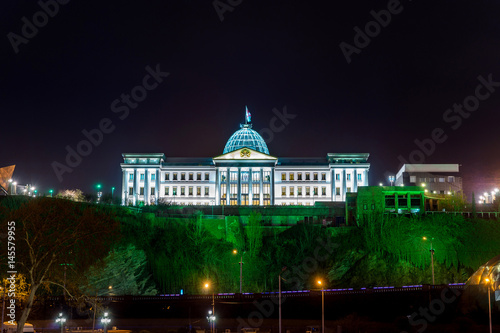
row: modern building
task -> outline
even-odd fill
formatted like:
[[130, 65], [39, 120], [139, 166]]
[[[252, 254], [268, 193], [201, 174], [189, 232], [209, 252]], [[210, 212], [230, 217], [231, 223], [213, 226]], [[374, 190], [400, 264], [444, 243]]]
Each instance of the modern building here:
[[397, 186], [424, 186], [429, 194], [450, 194], [463, 193], [462, 184], [462, 178], [459, 172], [459, 164], [404, 164], [396, 175], [395, 184]]
[[130, 205], [166, 203], [188, 205], [312, 205], [316, 202], [345, 201], [347, 192], [356, 192], [360, 186], [368, 186], [370, 164], [366, 161], [370, 155], [366, 153], [356, 154], [328, 153], [325, 157], [315, 158], [280, 158], [270, 155], [267, 144], [247, 120], [228, 140], [221, 156], [207, 158], [184, 158], [168, 157], [161, 153], [124, 153], [121, 168], [123, 173], [122, 186], [122, 203]]

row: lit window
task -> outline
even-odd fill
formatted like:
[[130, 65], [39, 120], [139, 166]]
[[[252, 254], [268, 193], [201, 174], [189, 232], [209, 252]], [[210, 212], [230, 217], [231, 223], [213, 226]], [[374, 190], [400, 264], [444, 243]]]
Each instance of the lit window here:
[[[197, 188], [196, 194], [197, 196], [201, 196], [201, 188], [199, 185]], [[200, 175], [200, 180], [201, 178], [201, 173]]]
[[151, 180], [154, 181], [156, 180], [156, 174], [154, 173], [152, 174], [151, 175]]
[[282, 173], [281, 175], [281, 179], [282, 181], [286, 181], [286, 173]]
[[335, 193], [337, 194], [335, 195], [340, 195], [340, 187], [336, 187]]
[[294, 173], [290, 173], [289, 176], [289, 180], [292, 181], [294, 180]]
[[290, 187], [289, 192], [290, 190], [290, 196], [294, 196], [294, 187]]
[[197, 180], [200, 181], [201, 181], [201, 173], [197, 173]]
[[350, 181], [351, 179], [351, 174], [347, 174], [347, 180]]
[[347, 187], [346, 192], [351, 192], [351, 187]]
[[270, 172], [268, 171], [266, 171], [263, 173], [264, 177], [264, 181], [266, 182], [270, 182]]
[[205, 181], [209, 181], [209, 173], [207, 173], [209, 172], [205, 173]]
[[302, 187], [298, 187], [297, 190], [298, 194], [296, 195], [301, 196], [302, 196]]
[[318, 195], [318, 187], [314, 187], [313, 190], [313, 195], [316, 196]]
[[305, 194], [306, 196], [310, 196], [310, 187], [308, 186], [306, 186]]
[[260, 181], [260, 172], [252, 172], [252, 180], [253, 182], [257, 182]]
[[248, 194], [249, 190], [248, 184], [241, 184], [241, 193], [244, 194]]
[[144, 194], [144, 187], [140, 187], [140, 191], [139, 195], [143, 196]]
[[416, 183], [416, 176], [410, 176], [410, 183]]
[[317, 181], [318, 179], [318, 173], [314, 173], [313, 176], [313, 180]]
[[205, 190], [205, 196], [209, 196], [209, 187], [205, 187], [204, 192]]
[[362, 174], [357, 174], [357, 179], [358, 181], [362, 181]]
[[193, 187], [191, 186], [189, 186], [188, 191], [188, 195], [191, 196], [193, 195]]
[[177, 179], [177, 173], [173, 173], [173, 180], [176, 181]]
[[321, 179], [322, 181], [326, 181], [326, 173], [322, 173], [321, 175]]
[[439, 182], [445, 182], [445, 178], [444, 177], [440, 177], [439, 180]]
[[183, 185], [181, 188], [181, 196], [185, 196], [185, 188]]
[[193, 179], [193, 173], [189, 173], [189, 180], [192, 181]]
[[164, 195], [167, 196], [169, 195], [169, 187], [165, 187], [164, 190]]
[[305, 180], [308, 181], [310, 180], [310, 173], [306, 173], [305, 176]]
[[181, 173], [181, 181], [183, 181], [187, 178], [185, 178], [185, 173]]
[[448, 182], [451, 183], [455, 182], [455, 177], [453, 176], [449, 176], [448, 178]]
[[221, 171], [220, 176], [221, 174], [221, 182], [226, 182], [227, 178], [227, 172], [225, 171]]
[[129, 195], [133, 195], [133, 187], [129, 187]]
[[238, 176], [236, 171], [231, 171], [230, 174], [230, 180], [233, 181], [237, 181], [238, 179], [238, 177], [236, 176]]
[[326, 196], [326, 187], [322, 187], [322, 196]]
[[155, 189], [156, 188], [152, 187], [150, 189], [150, 195], [154, 196], [155, 194]]
[[177, 195], [177, 187], [173, 187], [173, 192], [172, 190], [173, 196], [175, 196]]
[[297, 180], [301, 181], [302, 179], [302, 173], [297, 173]]
[[260, 194], [260, 185], [258, 184], [254, 184], [253, 183], [252, 188], [253, 195], [257, 195]]
[[336, 174], [335, 177], [336, 180], [340, 180], [340, 174]]
[[143, 181], [144, 181], [145, 176], [142, 172], [140, 175], [140, 180]]
[[280, 189], [282, 189], [282, 192], [281, 194], [284, 198], [286, 195], [286, 187], [284, 186]]
[[131, 173], [130, 175], [129, 173], [129, 181], [133, 181], [134, 177], [135, 176]]
[[165, 173], [165, 181], [169, 181], [169, 173]]

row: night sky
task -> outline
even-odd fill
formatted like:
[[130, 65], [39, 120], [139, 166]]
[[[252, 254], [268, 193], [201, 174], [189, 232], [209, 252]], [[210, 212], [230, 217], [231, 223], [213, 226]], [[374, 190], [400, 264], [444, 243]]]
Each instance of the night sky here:
[[[436, 128], [442, 129], [434, 148], [424, 160], [428, 163], [459, 163], [468, 187], [478, 191], [491, 190], [495, 177], [500, 178], [499, 166], [500, 80], [500, 4], [496, 1], [292, 1], [220, 0], [216, 11], [213, 1], [191, 0], [165, 1], [68, 1], [42, 0], [37, 1], [2, 1], [0, 13], [1, 31], [0, 94], [1, 120], [0, 167], [16, 164], [14, 178], [21, 184], [32, 183], [42, 191], [79, 188], [88, 193], [96, 183], [102, 183], [106, 192], [112, 185], [120, 189], [122, 153], [160, 152], [173, 157], [213, 157], [221, 154], [227, 140], [244, 120], [245, 104], [250, 109], [254, 130], [270, 128], [277, 109], [281, 114], [286, 107], [289, 123], [274, 134], [268, 145], [271, 155], [279, 157], [324, 157], [327, 153], [353, 152], [370, 153], [370, 183], [374, 186], [399, 169], [402, 159], [419, 162], [417, 140], [428, 142]], [[66, 163], [67, 147], [74, 149], [86, 138], [83, 132], [98, 128], [103, 124], [108, 133], [96, 137], [89, 153], [71, 167]], [[72, 169], [58, 178], [53, 168], [54, 162]], [[465, 99], [472, 111], [453, 112], [453, 104], [463, 104]], [[141, 101], [136, 103], [131, 97], [129, 108], [121, 98], [133, 91]], [[157, 80], [143, 78], [156, 71]], [[371, 23], [376, 15], [384, 25]], [[480, 87], [480, 77], [491, 84]], [[34, 21], [38, 23], [37, 32], [30, 28]], [[44, 5], [51, 15], [41, 14]]]

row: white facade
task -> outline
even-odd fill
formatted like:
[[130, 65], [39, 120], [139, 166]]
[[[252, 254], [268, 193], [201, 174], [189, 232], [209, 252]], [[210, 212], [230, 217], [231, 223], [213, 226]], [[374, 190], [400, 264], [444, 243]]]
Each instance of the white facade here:
[[186, 205], [312, 205], [317, 202], [345, 201], [346, 192], [357, 192], [358, 186], [368, 186], [368, 174], [370, 165], [367, 161], [369, 154], [327, 154], [326, 158], [277, 158], [269, 155], [265, 142], [255, 131], [251, 130], [251, 125], [245, 125], [230, 138], [222, 155], [211, 158], [168, 158], [163, 154], [123, 154], [124, 161], [121, 165], [123, 174], [122, 187], [122, 203], [129, 205], [166, 203]]

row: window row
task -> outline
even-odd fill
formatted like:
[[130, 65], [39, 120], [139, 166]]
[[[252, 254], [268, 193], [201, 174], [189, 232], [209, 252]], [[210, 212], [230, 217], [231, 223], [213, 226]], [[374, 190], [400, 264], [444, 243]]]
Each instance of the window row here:
[[[193, 196], [195, 190], [196, 196], [202, 196], [210, 196], [210, 188], [207, 186], [203, 188], [203, 193], [201, 186], [194, 187], [192, 186], [187, 187], [188, 192], [188, 196]], [[170, 187], [166, 186], [164, 189], [164, 196], [178, 196], [176, 195], [185, 196], [186, 194], [186, 186], [180, 186], [180, 195], [177, 191], [177, 186], [172, 186], [172, 192], [170, 192]], [[144, 195], [144, 187], [140, 187], [138, 195]], [[150, 187], [150, 195], [155, 195], [155, 187]], [[129, 187], [129, 194], [130, 196], [134, 195], [133, 187]]]
[[[289, 196], [295, 196], [295, 187], [288, 187], [282, 186], [281, 191], [281, 196], [286, 198], [287, 194], [287, 188]], [[307, 186], [305, 188], [305, 196], [310, 196], [311, 194], [311, 187]], [[303, 187], [297, 187], [297, 196], [302, 196], [303, 194], [302, 189], [303, 191]], [[312, 195], [314, 196], [318, 196], [318, 187], [313, 187], [312, 190]], [[326, 187], [321, 187], [321, 196], [326, 196]]]
[[[250, 180], [250, 171], [240, 171], [240, 176], [241, 182], [248, 183]], [[261, 171], [252, 171], [251, 176], [251, 182], [260, 182], [261, 178]], [[230, 182], [238, 182], [238, 171], [229, 171], [229, 178]], [[226, 183], [228, 178], [228, 171], [220, 171], [220, 177], [221, 183]], [[271, 171], [263, 171], [262, 174], [264, 182], [270, 182], [271, 176]]]
[[[179, 180], [183, 181], [188, 180], [192, 181], [195, 180], [195, 173], [190, 173], [180, 172], [182, 173], [172, 172], [173, 173], [166, 172], [164, 175], [164, 180], [166, 181], [170, 181], [170, 178], [175, 181]], [[202, 174], [203, 173], [200, 172], [196, 173], [196, 180], [201, 182], [202, 178]], [[145, 180], [145, 176], [144, 172], [139, 174], [139, 178], [142, 182], [143, 181]], [[207, 172], [205, 173], [204, 174], [204, 179], [202, 180], [209, 181], [209, 173]], [[130, 172], [129, 177], [129, 181], [133, 181], [134, 179], [134, 174]], [[156, 175], [157, 174], [153, 173], [150, 178], [153, 181], [157, 180], [156, 179]], [[186, 178], [186, 174], [187, 176], [189, 178]], [[169, 175], [172, 174], [172, 176]]]
[[[423, 177], [419, 178], [419, 182], [422, 183], [427, 183], [425, 182], [434, 183], [443, 183], [447, 181], [449, 183], [454, 183], [455, 181], [455, 177], [453, 176], [449, 176], [447, 177], [433, 177], [427, 178]], [[410, 183], [416, 183], [416, 176], [410, 176]]]
[[[315, 181], [321, 180], [322, 181], [326, 181], [326, 173], [322, 173], [312, 172], [314, 173], [307, 172], [303, 173], [299, 172], [295, 174], [295, 173], [292, 172], [288, 173], [282, 172], [281, 175], [281, 180], [284, 181], [296, 181], [294, 180], [300, 181], [304, 180], [306, 181], [310, 181], [311, 179], [311, 175], [312, 173], [312, 180]], [[341, 180], [341, 176], [340, 172], [335, 174], [335, 178], [336, 182]], [[361, 173], [357, 174], [357, 181], [362, 181], [362, 174]], [[346, 180], [349, 181], [351, 180], [351, 174], [349, 173], [347, 174], [346, 175]], [[296, 179], [295, 180], [295, 176], [296, 174]], [[321, 179], [318, 177], [321, 176]], [[303, 179], [303, 175], [304, 173], [304, 177]]]

